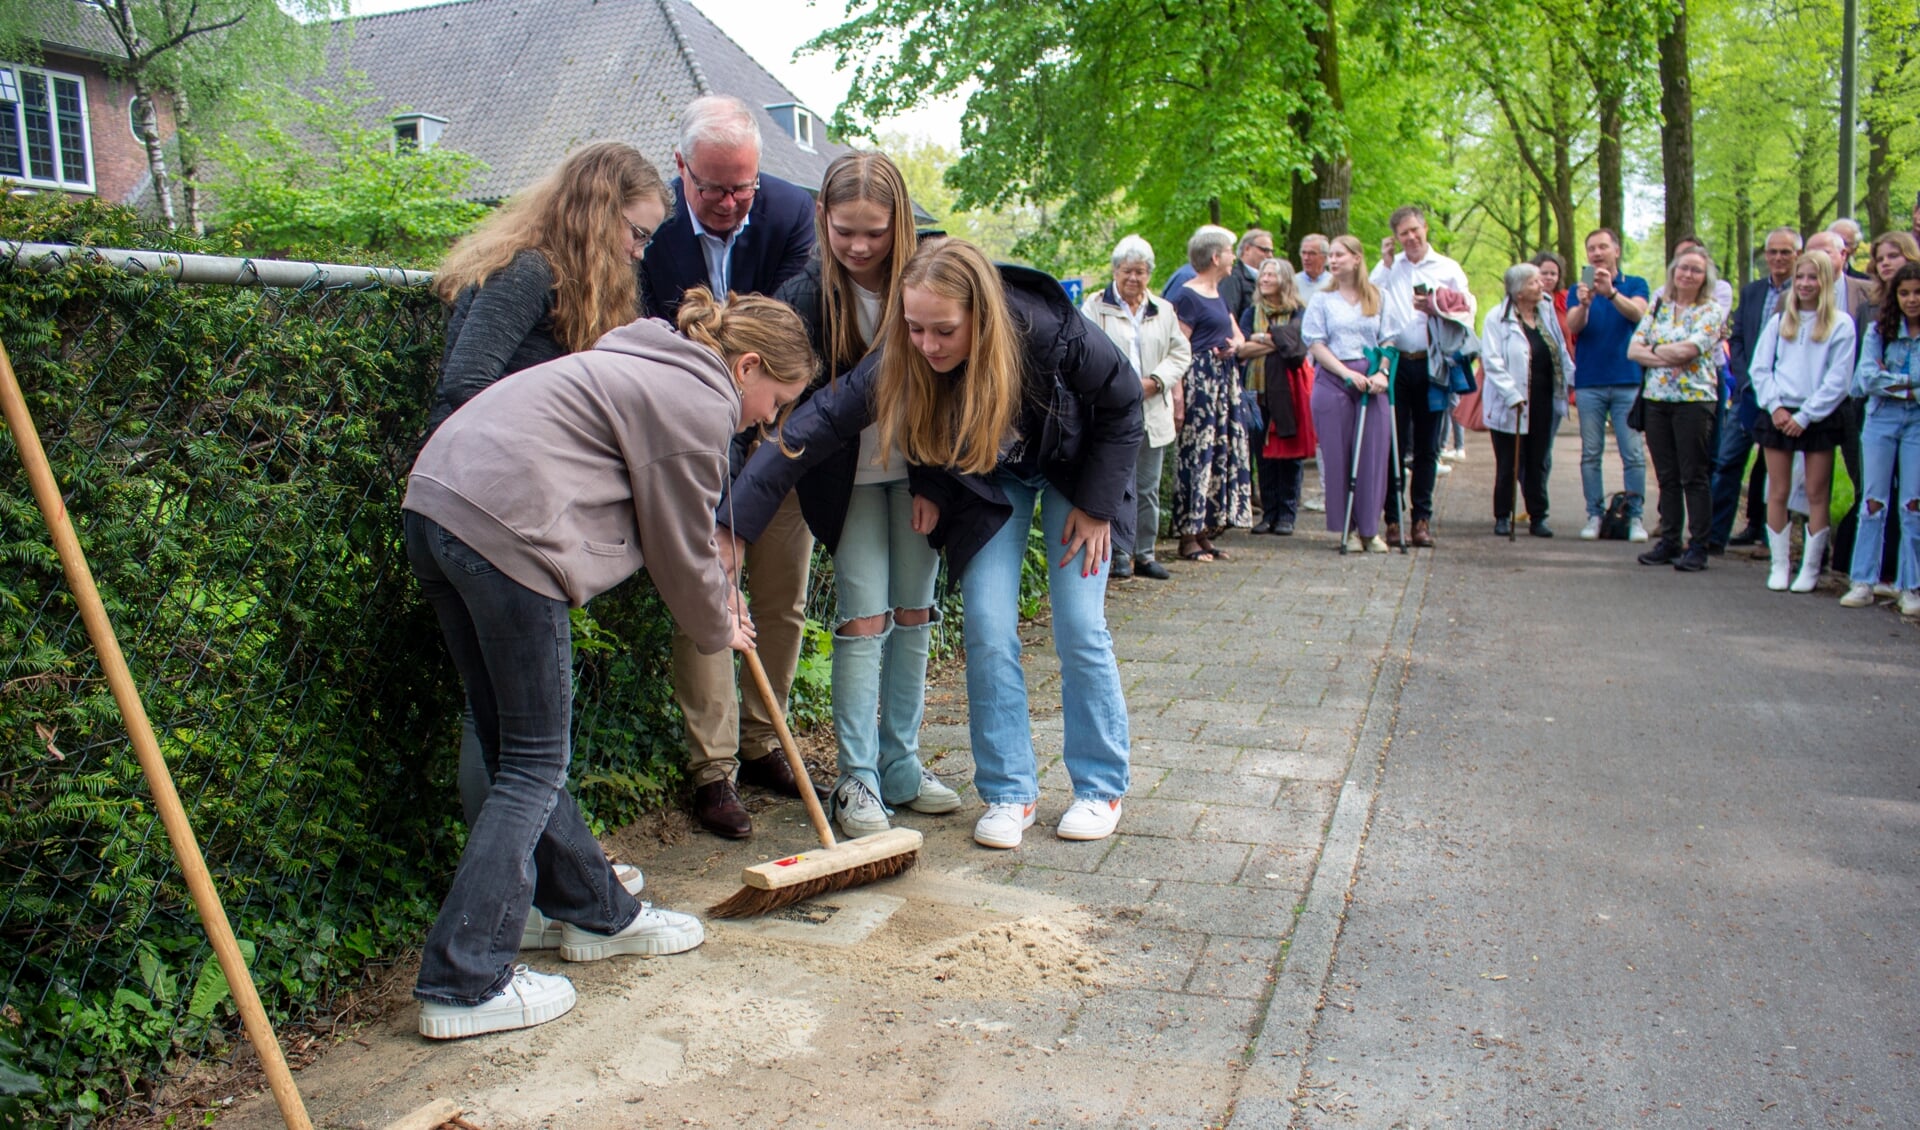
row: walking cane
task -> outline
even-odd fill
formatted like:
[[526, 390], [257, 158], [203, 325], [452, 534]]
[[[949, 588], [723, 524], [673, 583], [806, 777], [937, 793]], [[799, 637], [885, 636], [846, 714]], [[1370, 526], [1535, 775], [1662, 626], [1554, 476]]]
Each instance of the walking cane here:
[[[1524, 502], [1524, 471], [1522, 461], [1522, 431], [1520, 427], [1519, 413], [1516, 411], [1516, 427], [1514, 447], [1515, 462], [1516, 494], [1520, 502]], [[1517, 527], [1520, 507], [1517, 503], [1512, 509], [1512, 518], [1509, 523], [1509, 542], [1517, 541]]]
[[1339, 551], [1343, 556], [1348, 554], [1349, 533], [1352, 529], [1354, 504], [1357, 494], [1357, 479], [1367, 406], [1370, 395], [1363, 391], [1360, 398], [1357, 416], [1344, 519], [1341, 532]]
[[1396, 393], [1398, 348], [1386, 347], [1378, 351], [1378, 356], [1387, 373], [1387, 402], [1390, 414], [1391, 464], [1390, 488], [1394, 494], [1396, 523], [1399, 529], [1398, 550], [1404, 555], [1408, 553], [1408, 528], [1410, 524], [1410, 515], [1406, 513], [1407, 500], [1405, 496], [1405, 472], [1398, 440], [1398, 421], [1395, 397]]
[[127, 732], [199, 915], [288, 1130], [310, 1130], [310, 1122], [221, 903], [91, 574], [4, 346], [0, 344], [0, 404], [100, 664], [127, 727]]

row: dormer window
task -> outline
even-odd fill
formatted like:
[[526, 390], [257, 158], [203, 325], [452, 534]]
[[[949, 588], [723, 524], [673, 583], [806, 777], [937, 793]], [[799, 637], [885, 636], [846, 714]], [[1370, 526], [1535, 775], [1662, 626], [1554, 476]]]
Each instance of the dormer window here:
[[439, 140], [449, 120], [434, 114], [411, 112], [392, 116], [391, 120], [393, 131], [393, 144], [395, 152], [413, 152], [432, 148]]
[[794, 140], [799, 147], [810, 152], [816, 150], [818, 140], [816, 135], [820, 128], [816, 114], [796, 103], [787, 102], [767, 105], [765, 109], [776, 125]]

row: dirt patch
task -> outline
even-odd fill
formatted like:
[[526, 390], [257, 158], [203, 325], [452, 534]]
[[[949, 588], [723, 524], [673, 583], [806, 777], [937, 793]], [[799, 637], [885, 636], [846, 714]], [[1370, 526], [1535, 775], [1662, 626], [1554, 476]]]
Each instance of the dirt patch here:
[[1074, 914], [1062, 921], [1038, 916], [988, 926], [956, 940], [942, 944], [888, 970], [887, 982], [906, 981], [916, 993], [961, 997], [981, 997], [1045, 990], [1074, 991], [1097, 989], [1102, 983], [1101, 973], [1110, 960], [1086, 941], [1084, 934], [1088, 924], [1084, 915]]

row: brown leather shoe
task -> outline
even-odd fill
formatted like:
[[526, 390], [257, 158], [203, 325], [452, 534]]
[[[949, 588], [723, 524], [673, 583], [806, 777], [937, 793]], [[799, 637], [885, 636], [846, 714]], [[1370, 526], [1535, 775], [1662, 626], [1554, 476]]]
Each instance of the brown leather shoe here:
[[798, 799], [800, 795], [798, 783], [784, 754], [780, 753], [770, 753], [759, 757], [740, 760], [737, 775], [738, 783], [745, 785], [754, 785], [782, 795]]
[[1415, 519], [1409, 544], [1416, 547], [1431, 547], [1435, 546], [1435, 540], [1431, 533], [1428, 520], [1422, 519]]
[[1389, 546], [1396, 546], [1400, 543], [1401, 535], [1401, 528], [1398, 522], [1390, 522], [1385, 524], [1382, 535]]
[[719, 836], [734, 839], [748, 839], [752, 833], [752, 821], [741, 802], [732, 781], [721, 780], [697, 787], [694, 793], [694, 815], [701, 826]]

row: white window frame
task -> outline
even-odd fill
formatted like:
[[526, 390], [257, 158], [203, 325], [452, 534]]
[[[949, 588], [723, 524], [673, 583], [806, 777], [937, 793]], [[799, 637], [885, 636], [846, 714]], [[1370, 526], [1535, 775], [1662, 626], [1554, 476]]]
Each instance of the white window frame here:
[[801, 148], [810, 151], [815, 151], [814, 133], [817, 122], [812, 112], [796, 105], [794, 109], [794, 134], [796, 142]]
[[[14, 82], [19, 91], [19, 99], [13, 110], [15, 128], [22, 140], [22, 173], [17, 176], [7, 174], [8, 178], [22, 185], [88, 193], [94, 192], [97, 175], [97, 158], [93, 151], [89, 102], [86, 79], [81, 75], [44, 68], [0, 61], [0, 68], [13, 72]], [[23, 75], [40, 75], [47, 80], [50, 100], [55, 97], [52, 87], [54, 80], [72, 81], [79, 86], [80, 130], [80, 144], [85, 155], [88, 177], [84, 181], [68, 180], [60, 176], [49, 179], [34, 176], [24, 148], [26, 136]], [[59, 120], [57, 109], [52, 112], [55, 134], [55, 166], [57, 175], [63, 165], [59, 155]]]

